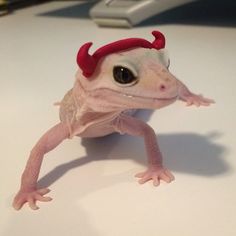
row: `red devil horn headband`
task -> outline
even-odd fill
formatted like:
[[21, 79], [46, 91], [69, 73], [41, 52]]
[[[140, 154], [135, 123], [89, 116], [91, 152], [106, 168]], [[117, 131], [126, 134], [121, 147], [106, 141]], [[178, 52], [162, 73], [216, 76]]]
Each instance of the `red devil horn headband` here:
[[93, 55], [89, 55], [88, 51], [92, 45], [92, 43], [90, 42], [85, 44], [80, 48], [78, 53], [77, 56], [77, 63], [81, 69], [85, 77], [90, 77], [94, 72], [97, 64], [100, 59], [105, 56], [113, 53], [129, 49], [140, 47], [152, 49], [153, 48], [158, 50], [164, 48], [165, 46], [165, 38], [163, 34], [161, 32], [157, 31], [153, 31], [152, 33], [155, 38], [155, 40], [151, 43], [148, 41], [144, 39], [138, 38], [130, 38], [117, 41], [114, 42], [106, 45], [102, 47], [95, 51]]

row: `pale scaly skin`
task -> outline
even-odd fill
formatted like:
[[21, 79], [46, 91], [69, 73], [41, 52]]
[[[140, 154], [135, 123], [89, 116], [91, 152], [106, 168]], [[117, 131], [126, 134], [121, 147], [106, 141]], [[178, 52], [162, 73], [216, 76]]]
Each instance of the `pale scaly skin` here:
[[[32, 150], [21, 180], [21, 187], [13, 202], [14, 209], [19, 210], [26, 202], [34, 210], [38, 209], [36, 201], [48, 202], [52, 198], [44, 196], [50, 191], [47, 189], [37, 189], [37, 182], [41, 165], [45, 154], [53, 149], [66, 139], [74, 136], [87, 137], [94, 137], [103, 136], [115, 132], [125, 133], [135, 136], [143, 137], [146, 149], [148, 161], [148, 166], [146, 171], [137, 174], [136, 176], [142, 184], [152, 179], [154, 186], [158, 186], [162, 180], [168, 183], [174, 180], [174, 176], [168, 169], [163, 166], [161, 153], [156, 139], [156, 135], [153, 129], [143, 121], [131, 116], [133, 109], [158, 109], [166, 106], [172, 103], [178, 99], [183, 100], [188, 105], [207, 106], [214, 102], [214, 101], [192, 93], [186, 86], [172, 75], [167, 68], [169, 59], [168, 59], [164, 50], [160, 50], [139, 48], [120, 53], [112, 54], [106, 57], [100, 64], [91, 78], [87, 79], [82, 75], [81, 71], [77, 71], [76, 80], [74, 86], [65, 96], [60, 105], [60, 116], [61, 122], [56, 125], [43, 135]], [[131, 69], [137, 74], [138, 82], [131, 86], [121, 86], [114, 82], [112, 72], [114, 65], [122, 65]]]

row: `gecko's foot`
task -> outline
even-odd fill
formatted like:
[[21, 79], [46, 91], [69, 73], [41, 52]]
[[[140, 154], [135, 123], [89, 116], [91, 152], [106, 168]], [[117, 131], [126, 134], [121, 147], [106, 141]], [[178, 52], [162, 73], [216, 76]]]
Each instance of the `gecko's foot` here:
[[194, 105], [198, 107], [201, 106], [210, 106], [208, 105], [212, 104], [216, 102], [212, 99], [206, 98], [201, 95], [193, 94], [194, 93], [190, 93], [187, 95], [182, 97], [182, 101], [183, 100], [185, 101], [187, 106], [189, 106]]
[[52, 200], [52, 198], [44, 196], [46, 194], [49, 192], [50, 192], [50, 190], [46, 188], [42, 188], [44, 189], [40, 189], [31, 191], [24, 191], [20, 190], [14, 199], [13, 204], [12, 204], [15, 210], [20, 210], [24, 204], [28, 202], [29, 206], [32, 210], [36, 210], [40, 208], [36, 205], [36, 201], [47, 202]]
[[140, 178], [139, 183], [142, 184], [146, 183], [147, 181], [152, 180], [154, 186], [159, 186], [160, 182], [160, 180], [162, 180], [168, 183], [172, 182], [175, 179], [172, 173], [167, 169], [163, 167], [157, 166], [154, 166], [150, 167], [144, 172], [139, 173], [135, 175], [135, 177]]

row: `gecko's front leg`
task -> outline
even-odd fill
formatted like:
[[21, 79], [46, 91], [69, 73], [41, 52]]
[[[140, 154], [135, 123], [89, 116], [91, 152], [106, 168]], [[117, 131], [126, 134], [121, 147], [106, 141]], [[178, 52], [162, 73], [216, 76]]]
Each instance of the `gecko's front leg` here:
[[41, 201], [46, 202], [51, 200], [51, 198], [43, 196], [48, 193], [50, 190], [46, 188], [40, 189], [37, 188], [37, 182], [40, 170], [44, 155], [48, 152], [53, 149], [57, 146], [65, 139], [69, 137], [69, 132], [67, 127], [64, 123], [59, 123], [44, 134], [32, 150], [21, 180], [21, 186], [19, 191], [15, 197], [13, 203], [13, 207], [18, 211], [27, 201], [31, 209], [36, 210], [39, 208], [36, 204], [36, 201]]
[[152, 179], [154, 187], [160, 185], [160, 179], [168, 183], [174, 180], [173, 174], [167, 169], [163, 165], [162, 159], [162, 155], [159, 148], [154, 130], [148, 125], [144, 122], [136, 118], [132, 117], [123, 114], [119, 116], [114, 124], [116, 130], [121, 133], [126, 133], [135, 136], [139, 136], [144, 138], [146, 150], [148, 158], [148, 167], [146, 171], [139, 173], [134, 176], [140, 178], [139, 183], [142, 184]]
[[215, 103], [215, 101], [211, 99], [203, 97], [202, 95], [198, 95], [191, 92], [182, 82], [178, 80], [179, 88], [179, 99], [187, 103], [185, 104], [188, 106], [194, 105], [198, 107], [201, 106], [208, 106], [213, 103]]

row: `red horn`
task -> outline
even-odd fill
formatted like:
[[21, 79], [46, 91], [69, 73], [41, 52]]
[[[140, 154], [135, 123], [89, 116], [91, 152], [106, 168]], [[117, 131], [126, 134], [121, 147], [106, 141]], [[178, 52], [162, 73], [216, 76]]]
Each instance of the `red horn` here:
[[82, 71], [84, 76], [87, 77], [91, 76], [93, 73], [95, 69], [97, 63], [95, 59], [90, 55], [89, 54], [88, 52], [93, 43], [90, 42], [85, 44], [79, 49], [77, 56], [77, 63], [79, 67], [80, 67]]
[[155, 38], [155, 40], [151, 43], [148, 41], [144, 39], [136, 38], [130, 38], [117, 41], [114, 42], [106, 45], [102, 47], [95, 51], [93, 55], [91, 56], [88, 52], [93, 43], [90, 42], [85, 44], [80, 48], [78, 53], [77, 56], [77, 63], [79, 67], [80, 67], [82, 71], [84, 76], [88, 78], [89, 77], [93, 74], [96, 68], [98, 62], [101, 58], [105, 56], [116, 52], [133, 48], [141, 47], [146, 48], [154, 48], [158, 50], [164, 48], [165, 46], [165, 37], [161, 32], [157, 31], [153, 31], [152, 33]]
[[157, 31], [153, 31], [152, 34], [155, 38], [155, 39], [152, 43], [154, 48], [156, 49], [160, 49], [165, 48], [165, 37], [161, 32]]

